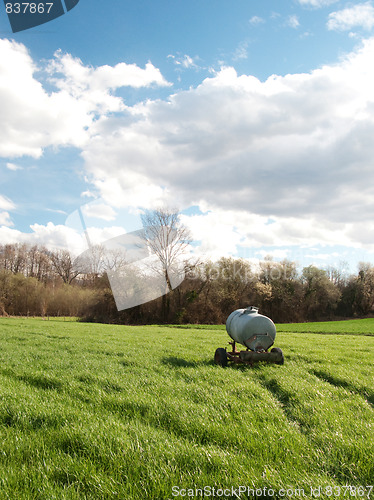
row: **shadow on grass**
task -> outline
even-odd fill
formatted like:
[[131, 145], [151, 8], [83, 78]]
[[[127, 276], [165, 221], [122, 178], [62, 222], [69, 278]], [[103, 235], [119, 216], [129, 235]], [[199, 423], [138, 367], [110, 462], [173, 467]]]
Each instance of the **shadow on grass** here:
[[239, 371], [246, 371], [261, 370], [268, 364], [261, 362], [257, 363], [252, 366], [242, 363], [237, 363], [229, 362], [227, 367], [222, 367], [215, 363], [214, 358], [195, 361], [189, 361], [182, 358], [177, 357], [173, 356], [174, 357], [165, 357], [161, 359], [161, 363], [175, 368], [185, 367], [186, 368], [191, 367], [195, 368], [203, 366], [214, 366], [218, 369], [224, 370], [231, 369]]
[[220, 325], [198, 324], [166, 324], [164, 325], [158, 325], [165, 328], [179, 329], [194, 330], [223, 330], [225, 329], [225, 325]]
[[35, 414], [31, 410], [21, 411], [17, 408], [7, 407], [0, 412], [0, 424], [6, 427], [12, 427], [22, 429], [28, 429], [37, 430], [43, 428], [48, 428], [55, 429], [66, 425], [66, 418], [61, 415]]
[[19, 375], [15, 373], [12, 369], [0, 369], [0, 374], [23, 382], [36, 388], [43, 389], [49, 389], [61, 390], [63, 387], [63, 382], [55, 378], [48, 378], [41, 374], [31, 375], [33, 374], [27, 374]]
[[273, 378], [267, 381], [264, 377], [261, 377], [260, 382], [277, 400], [281, 403], [282, 407], [289, 405], [292, 398], [292, 394], [288, 391], [281, 387], [277, 380]]
[[318, 378], [323, 381], [328, 383], [336, 387], [341, 387], [346, 389], [361, 396], [372, 406], [374, 406], [374, 393], [369, 389], [365, 387], [358, 387], [348, 381], [334, 376], [327, 372], [320, 370], [312, 370], [311, 372]]
[[214, 366], [220, 370], [227, 370], [246, 371], [254, 371], [261, 370], [268, 365], [268, 363], [262, 362], [257, 363], [252, 366], [242, 363], [237, 363], [229, 362], [227, 367], [222, 367], [215, 363], [214, 358], [195, 361], [188, 361], [183, 358], [173, 357], [165, 357], [161, 359], [161, 363], [175, 368], [184, 367], [186, 368], [191, 367], [197, 368], [203, 366]]
[[274, 400], [278, 402], [283, 413], [286, 419], [294, 426], [304, 435], [308, 435], [309, 431], [308, 427], [302, 419], [297, 416], [294, 411], [293, 404], [295, 399], [295, 395], [291, 392], [287, 390], [274, 378], [269, 379], [261, 373], [257, 374], [257, 378], [260, 384], [273, 396]]
[[182, 358], [174, 357], [165, 357], [161, 359], [161, 363], [165, 365], [171, 366], [176, 368], [183, 367], [193, 367], [195, 368], [201, 366], [210, 366], [215, 364], [213, 359], [211, 360], [193, 361], [189, 361]]
[[[48, 338], [55, 339], [59, 340], [70, 339], [70, 337], [66, 336], [57, 335], [49, 334], [41, 332], [34, 331], [30, 331], [26, 334], [29, 336], [33, 335]], [[13, 337], [13, 339], [15, 338], [17, 337]]]
[[16, 336], [12, 336], [12, 337], [7, 338], [7, 342], [12, 342], [23, 343], [27, 341], [28, 339], [25, 337]]
[[42, 375], [22, 375], [17, 377], [19, 379], [34, 387], [46, 390], [54, 389], [59, 390], [63, 387], [63, 383], [58, 380], [45, 377]]

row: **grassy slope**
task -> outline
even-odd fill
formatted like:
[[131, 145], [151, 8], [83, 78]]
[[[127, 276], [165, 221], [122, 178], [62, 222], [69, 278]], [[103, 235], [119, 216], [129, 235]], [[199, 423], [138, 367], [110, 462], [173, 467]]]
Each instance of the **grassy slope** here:
[[313, 333], [320, 333], [324, 334], [328, 333], [335, 334], [342, 334], [361, 335], [374, 336], [374, 318], [364, 318], [366, 319], [354, 320], [349, 320], [325, 322], [295, 323], [291, 324], [281, 324], [277, 326], [277, 332], [290, 332]]
[[280, 330], [291, 326], [280, 325], [276, 345], [284, 349], [285, 366], [263, 365], [252, 368], [237, 366], [222, 369], [211, 362], [216, 347], [224, 347], [229, 339], [222, 328], [133, 327], [34, 320], [0, 319], [0, 498], [80, 498], [169, 499], [174, 485], [187, 487], [213, 485], [224, 487], [244, 485], [260, 487], [304, 487], [307, 495], [310, 486], [356, 484], [371, 484], [374, 476], [374, 389], [373, 370], [374, 338], [362, 334], [369, 328], [365, 322], [350, 336], [303, 334]]

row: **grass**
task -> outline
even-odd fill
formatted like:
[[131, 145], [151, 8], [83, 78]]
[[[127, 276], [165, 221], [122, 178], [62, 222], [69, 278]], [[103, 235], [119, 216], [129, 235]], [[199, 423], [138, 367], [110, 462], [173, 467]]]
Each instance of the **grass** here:
[[277, 327], [278, 332], [313, 333], [328, 334], [335, 334], [344, 335], [342, 334], [359, 335], [374, 336], [374, 318], [364, 318], [366, 319], [354, 320], [348, 320], [325, 322], [296, 323], [292, 324], [281, 324]]
[[[285, 355], [285, 365], [231, 366], [224, 370], [212, 362], [215, 349], [226, 345], [228, 338], [223, 327], [192, 327], [185, 328], [152, 326], [136, 327], [27, 319], [2, 319], [0, 325], [0, 499], [97, 499], [116, 498], [130, 500], [179, 498], [172, 495], [172, 488], [235, 487], [242, 485], [258, 488], [303, 488], [307, 499], [311, 488], [374, 484], [374, 389], [373, 368], [374, 340], [368, 333], [374, 325], [374, 320], [297, 325], [279, 325], [276, 346], [281, 347]], [[341, 323], [346, 325], [345, 336], [331, 334], [342, 333]], [[303, 333], [303, 327], [321, 334]]]

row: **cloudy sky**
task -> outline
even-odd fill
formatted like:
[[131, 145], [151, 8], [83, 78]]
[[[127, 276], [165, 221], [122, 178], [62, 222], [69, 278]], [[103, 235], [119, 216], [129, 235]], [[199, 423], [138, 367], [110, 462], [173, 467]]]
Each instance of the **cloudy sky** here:
[[354, 273], [358, 261], [374, 261], [374, 3], [333, 0], [142, 0], [138, 2], [83, 0], [67, 14], [44, 25], [13, 34], [2, 3], [0, 15], [0, 243], [27, 242], [83, 250], [76, 232], [86, 226], [95, 242], [141, 228], [138, 210], [162, 206], [177, 207], [182, 213], [183, 222], [190, 227], [198, 250], [207, 256], [239, 256], [253, 260], [271, 254], [277, 260], [285, 258], [297, 261], [301, 266], [313, 263], [321, 267], [346, 261]]

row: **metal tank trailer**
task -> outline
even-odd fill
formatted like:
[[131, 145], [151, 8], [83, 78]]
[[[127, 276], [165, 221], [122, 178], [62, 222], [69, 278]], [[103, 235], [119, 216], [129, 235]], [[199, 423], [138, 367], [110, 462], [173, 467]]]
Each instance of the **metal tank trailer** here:
[[[276, 327], [271, 319], [258, 313], [258, 307], [251, 306], [244, 309], [238, 309], [231, 313], [227, 319], [226, 324], [226, 331], [233, 341], [228, 343], [232, 346], [231, 352], [224, 348], [218, 348], [215, 353], [214, 359], [217, 364], [223, 367], [227, 366], [229, 361], [251, 365], [256, 362], [263, 361], [279, 364], [284, 364], [284, 357], [280, 348], [273, 348], [269, 353], [269, 349], [274, 343], [276, 335]], [[236, 348], [236, 342], [248, 348], [239, 352]]]

